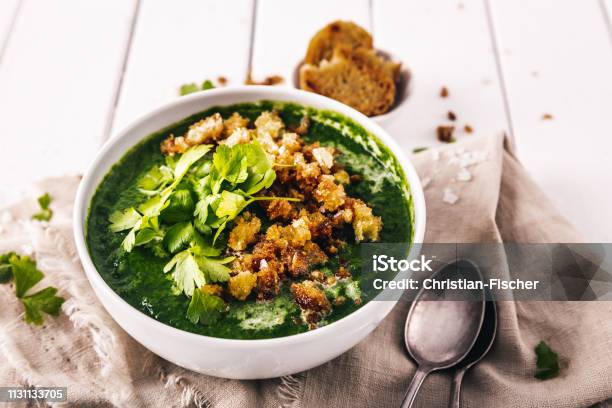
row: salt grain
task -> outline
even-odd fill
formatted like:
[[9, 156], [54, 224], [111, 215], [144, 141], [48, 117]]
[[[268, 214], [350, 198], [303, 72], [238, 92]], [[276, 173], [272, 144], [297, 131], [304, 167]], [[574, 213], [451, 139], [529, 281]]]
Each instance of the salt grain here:
[[421, 181], [422, 187], [423, 189], [427, 188], [427, 186], [431, 183], [432, 179], [429, 177], [423, 177]]
[[436, 149], [437, 150], [432, 150], [432, 158], [434, 161], [438, 161], [440, 157], [440, 154], [438, 150]]
[[449, 159], [448, 164], [457, 164], [460, 168], [464, 168], [478, 164], [483, 162], [487, 160], [487, 156], [486, 152], [478, 151], [472, 151], [474, 152], [466, 151], [456, 151], [454, 155]]
[[455, 204], [459, 199], [459, 197], [449, 188], [445, 188], [443, 192], [443, 201], [450, 204]]
[[24, 255], [29, 256], [33, 255], [34, 251], [33, 247], [30, 245], [22, 245], [21, 250], [21, 251]]
[[470, 181], [472, 178], [472, 174], [465, 168], [461, 168], [457, 174], [456, 176], [456, 180], [461, 181]]
[[13, 221], [13, 216], [8, 211], [4, 211], [0, 217], [0, 222], [3, 223], [8, 223], [12, 221]]

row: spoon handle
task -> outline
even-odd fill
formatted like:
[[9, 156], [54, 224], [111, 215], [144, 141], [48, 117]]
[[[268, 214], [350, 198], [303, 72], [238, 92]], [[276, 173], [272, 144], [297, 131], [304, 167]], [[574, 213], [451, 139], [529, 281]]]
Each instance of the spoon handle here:
[[456, 371], [453, 377], [451, 387], [451, 394], [448, 406], [450, 408], [460, 408], [460, 394], [462, 381], [465, 374], [468, 368], [461, 368]]
[[412, 380], [406, 393], [403, 401], [400, 408], [408, 408], [412, 407], [416, 397], [418, 391], [424, 380], [426, 376], [430, 373], [431, 369], [421, 366], [419, 366]]

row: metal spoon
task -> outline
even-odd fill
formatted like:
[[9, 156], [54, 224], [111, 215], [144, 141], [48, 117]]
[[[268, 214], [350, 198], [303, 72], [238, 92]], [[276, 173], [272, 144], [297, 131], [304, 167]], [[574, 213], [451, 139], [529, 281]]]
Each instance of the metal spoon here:
[[475, 344], [464, 359], [460, 361], [454, 374], [451, 389], [451, 397], [449, 401], [449, 408], [460, 408], [460, 396], [461, 384], [466, 371], [482, 359], [489, 351], [494, 341], [497, 328], [497, 313], [495, 301], [486, 301], [485, 314], [483, 324]]
[[[406, 408], [411, 407], [415, 400], [416, 395], [425, 377], [433, 371], [450, 367], [455, 365], [465, 357], [475, 343], [483, 321], [485, 305], [485, 294], [483, 289], [463, 290], [459, 296], [464, 299], [468, 296], [473, 300], [444, 300], [445, 299], [456, 299], [456, 293], [451, 290], [436, 290], [423, 288], [413, 302], [407, 317], [405, 328], [405, 344], [409, 353], [418, 364], [418, 368], [408, 388], [401, 407]], [[434, 274], [433, 278], [440, 280], [463, 278], [474, 281], [482, 279], [480, 271], [471, 261], [461, 260], [453, 264], [447, 265]]]

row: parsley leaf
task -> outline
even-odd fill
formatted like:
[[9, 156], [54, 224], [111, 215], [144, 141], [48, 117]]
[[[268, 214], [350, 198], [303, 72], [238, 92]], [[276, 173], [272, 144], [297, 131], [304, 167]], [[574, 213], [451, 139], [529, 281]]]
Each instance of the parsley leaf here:
[[2, 255], [0, 255], [0, 283], [6, 283], [11, 280], [13, 275], [12, 270], [12, 266], [10, 262], [10, 258], [16, 254], [14, 252], [10, 252]]
[[146, 195], [154, 195], [158, 193], [160, 188], [162, 188], [174, 178], [173, 170], [166, 166], [155, 166], [148, 171], [145, 175], [140, 178], [137, 184], [140, 192]]
[[254, 194], [263, 188], [269, 188], [275, 180], [276, 174], [272, 168], [272, 164], [267, 155], [259, 143], [256, 141], [249, 144], [240, 144], [233, 147], [242, 155], [246, 158], [247, 169], [248, 175], [244, 182], [240, 187], [248, 195]]
[[209, 90], [210, 89], [214, 89], [215, 87], [212, 81], [207, 79], [199, 86], [195, 83], [189, 83], [181, 85], [179, 89], [179, 94], [182, 96], [201, 91]]
[[201, 89], [204, 90], [214, 89], [215, 87], [212, 82], [213, 81], [208, 80], [205, 80], [202, 84]]
[[156, 231], [152, 228], [145, 228], [137, 232], [135, 239], [135, 246], [139, 246], [144, 245], [152, 241], [157, 239], [157, 240], [161, 239], [158, 231]]
[[60, 308], [64, 301], [64, 298], [57, 296], [56, 297], [57, 289], [53, 287], [48, 287], [31, 295], [25, 296], [22, 300], [25, 311], [25, 322], [40, 325], [43, 323], [43, 317], [42, 312], [55, 316], [59, 315]]
[[142, 217], [134, 208], [128, 208], [122, 211], [115, 211], [110, 215], [109, 220], [111, 222], [110, 229], [113, 232], [117, 232], [133, 228], [141, 221]]
[[36, 285], [39, 281], [43, 279], [44, 274], [36, 268], [36, 263], [27, 256], [12, 255], [9, 260], [15, 280], [15, 288], [17, 297], [22, 298], [30, 288]]
[[172, 193], [168, 201], [169, 202], [165, 209], [160, 213], [160, 218], [167, 222], [177, 222], [188, 221], [192, 219], [195, 208], [195, 204], [191, 192], [186, 189], [180, 189]]
[[243, 195], [238, 194], [225, 190], [221, 194], [221, 199], [215, 213], [219, 217], [227, 217], [231, 219], [235, 218], [245, 207], [248, 204]]
[[179, 94], [182, 96], [193, 93], [197, 92], [200, 90], [197, 85], [198, 84], [192, 83], [188, 83], [180, 86], [179, 90]]
[[164, 239], [164, 244], [170, 253], [175, 253], [185, 248], [191, 241], [194, 237], [195, 231], [192, 224], [189, 222], [183, 222], [173, 225], [166, 233]]
[[248, 175], [247, 168], [247, 158], [235, 147], [229, 147], [226, 145], [219, 145], [213, 156], [213, 164], [219, 176], [224, 179], [233, 184], [241, 183], [245, 181]]
[[201, 289], [197, 289], [193, 293], [187, 312], [187, 316], [190, 321], [195, 324], [200, 323], [206, 325], [214, 324], [221, 316], [221, 314], [227, 310], [227, 306], [224, 301], [220, 297], [203, 292]]
[[166, 264], [163, 270], [166, 273], [173, 271], [172, 276], [176, 287], [179, 292], [184, 292], [187, 296], [192, 296], [196, 287], [200, 287], [206, 283], [206, 279], [204, 273], [200, 270], [197, 262], [192, 252], [188, 248], [187, 250], [180, 252], [173, 257], [171, 261]]
[[48, 221], [52, 218], [53, 212], [49, 207], [52, 200], [51, 196], [47, 193], [44, 194], [37, 199], [40, 207], [40, 211], [32, 216], [32, 218], [41, 221]]
[[44, 274], [36, 268], [36, 262], [27, 256], [20, 256], [12, 252], [0, 256], [0, 272], [2, 275], [2, 283], [6, 283], [10, 280], [12, 275], [15, 280], [15, 291], [16, 295], [21, 301], [24, 306], [25, 314], [24, 320], [28, 323], [39, 325], [43, 324], [43, 312], [52, 315], [57, 316], [61, 306], [65, 299], [56, 295], [57, 289], [53, 287], [47, 287], [31, 295], [27, 295], [28, 291], [44, 278]]
[[213, 145], [197, 145], [190, 148], [182, 154], [180, 158], [177, 162], [175, 166], [174, 171], [175, 183], [183, 177], [191, 165], [192, 165], [210, 151]]
[[221, 259], [215, 259], [204, 257], [198, 257], [197, 261], [200, 268], [208, 277], [210, 281], [215, 282], [224, 282], [228, 281], [230, 277], [230, 273], [231, 269], [224, 265], [236, 259], [233, 257], [229, 257]]
[[537, 369], [534, 377], [541, 380], [551, 379], [558, 376], [560, 371], [559, 357], [557, 353], [552, 350], [544, 341], [541, 341], [535, 348], [535, 352], [537, 357], [537, 361], [536, 363]]

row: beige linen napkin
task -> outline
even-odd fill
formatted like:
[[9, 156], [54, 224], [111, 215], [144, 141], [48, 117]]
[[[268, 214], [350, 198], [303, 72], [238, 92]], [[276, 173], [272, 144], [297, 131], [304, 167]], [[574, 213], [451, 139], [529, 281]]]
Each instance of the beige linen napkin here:
[[[162, 360], [136, 343], [113, 322], [96, 299], [82, 271], [72, 242], [70, 221], [72, 200], [78, 181], [76, 177], [47, 180], [39, 186], [54, 197], [55, 216], [49, 225], [28, 220], [35, 209], [34, 199], [21, 203], [0, 214], [0, 253], [10, 250], [33, 253], [47, 277], [42, 283], [57, 286], [66, 300], [60, 318], [47, 318], [44, 327], [31, 327], [22, 321], [21, 309], [7, 285], [1, 285], [0, 331], [0, 385], [68, 386], [69, 405], [215, 407], [398, 407], [415, 368], [404, 350], [402, 330], [409, 304], [401, 302], [372, 334], [347, 353], [328, 363], [304, 373], [267, 381], [238, 381], [213, 378], [187, 371]], [[612, 398], [612, 302], [499, 302], [499, 331], [493, 350], [465, 377], [462, 395], [462, 407], [584, 407]], [[425, 185], [428, 216], [426, 242], [579, 242], [582, 238], [555, 210], [504, 145], [503, 137], [476, 139], [417, 154], [414, 160]], [[542, 382], [534, 379], [535, 359], [533, 348], [542, 338], [569, 360], [569, 366], [559, 378]], [[448, 401], [450, 378], [448, 373], [436, 373], [426, 380], [417, 399], [417, 407], [445, 407]]]

